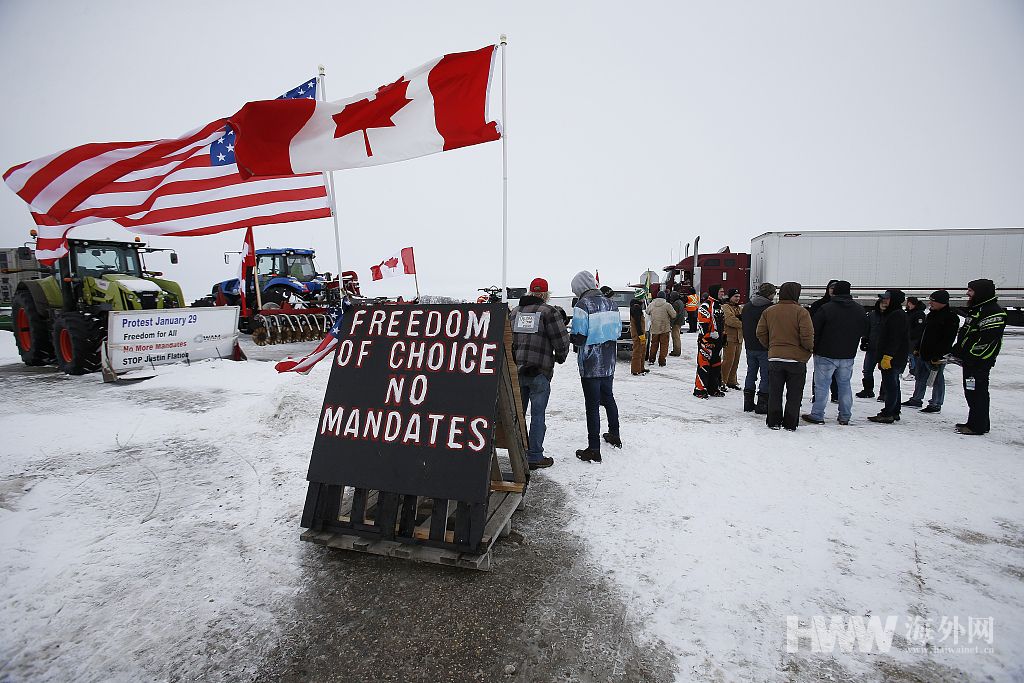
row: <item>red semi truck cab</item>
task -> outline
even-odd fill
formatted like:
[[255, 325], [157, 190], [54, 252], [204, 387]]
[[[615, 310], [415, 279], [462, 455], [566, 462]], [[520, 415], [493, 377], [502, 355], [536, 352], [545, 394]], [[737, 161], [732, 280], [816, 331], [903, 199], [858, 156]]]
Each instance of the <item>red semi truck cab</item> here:
[[698, 288], [701, 299], [705, 298], [708, 288], [712, 284], [720, 284], [723, 291], [733, 288], [739, 289], [742, 304], [749, 300], [750, 253], [732, 253], [727, 246], [715, 253], [698, 254], [697, 259], [698, 272], [694, 272], [694, 257], [690, 256], [675, 264], [662, 268], [666, 273], [665, 284], [670, 288], [677, 284], [690, 285]]

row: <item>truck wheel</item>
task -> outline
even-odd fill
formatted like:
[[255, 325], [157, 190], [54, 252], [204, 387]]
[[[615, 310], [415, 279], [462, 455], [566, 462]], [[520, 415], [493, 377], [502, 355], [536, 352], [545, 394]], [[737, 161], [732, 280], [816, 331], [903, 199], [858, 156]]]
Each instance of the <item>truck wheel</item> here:
[[55, 350], [57, 367], [68, 375], [80, 375], [98, 371], [100, 367], [100, 349], [103, 339], [103, 332], [98, 332], [92, 321], [83, 314], [75, 312], [64, 312], [57, 315], [53, 328], [53, 346]]
[[30, 292], [23, 289], [14, 296], [12, 304], [12, 316], [16, 346], [23, 362], [30, 366], [39, 366], [52, 363], [54, 359], [54, 352], [46, 319], [38, 311], [32, 296]]

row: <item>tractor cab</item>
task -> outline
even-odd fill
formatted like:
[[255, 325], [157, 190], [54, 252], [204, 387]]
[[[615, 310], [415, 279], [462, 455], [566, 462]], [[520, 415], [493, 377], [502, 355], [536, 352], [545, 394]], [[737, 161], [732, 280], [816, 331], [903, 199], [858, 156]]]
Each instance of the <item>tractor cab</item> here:
[[257, 251], [257, 270], [262, 281], [275, 277], [290, 277], [302, 282], [310, 282], [316, 279], [318, 275], [313, 260], [314, 252], [310, 250], [283, 250], [266, 249]]
[[108, 274], [121, 274], [138, 277], [143, 275], [138, 243], [113, 243], [70, 240], [69, 249], [73, 271], [68, 273], [80, 279], [88, 277], [101, 278]]

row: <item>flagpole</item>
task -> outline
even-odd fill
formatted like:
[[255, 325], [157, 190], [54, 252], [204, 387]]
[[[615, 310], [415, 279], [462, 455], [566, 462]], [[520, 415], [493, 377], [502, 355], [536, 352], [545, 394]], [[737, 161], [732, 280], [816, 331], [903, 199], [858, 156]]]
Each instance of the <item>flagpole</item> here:
[[418, 301], [420, 298], [420, 291], [418, 285], [418, 275], [415, 271], [414, 274], [414, 280], [416, 292], [416, 297]]
[[508, 202], [507, 145], [506, 77], [506, 57], [507, 38], [506, 34], [501, 34], [499, 43], [501, 51], [502, 63], [501, 93], [502, 107], [502, 188], [503, 200], [502, 207], [503, 211], [502, 220], [502, 286], [501, 297], [502, 301], [507, 301], [507, 247], [508, 227], [507, 206]]
[[[255, 242], [254, 231], [252, 243], [253, 252], [252, 256], [254, 264], [252, 273], [254, 281], [254, 289], [256, 297], [257, 312], [262, 311], [262, 302], [260, 284], [258, 274], [258, 259], [255, 252]], [[243, 278], [247, 280], [247, 274], [244, 274], [245, 267], [243, 267]], [[242, 283], [243, 288], [246, 283]], [[249, 231], [253, 230], [250, 226]]]
[[[334, 170], [323, 173], [328, 187], [329, 200], [334, 226], [339, 286], [343, 285], [342, 270], [342, 261], [340, 243], [340, 232], [336, 200], [334, 177]], [[325, 74], [325, 68], [322, 64], [318, 66], [318, 72], [319, 87], [317, 90], [317, 95], [320, 101], [326, 101]]]

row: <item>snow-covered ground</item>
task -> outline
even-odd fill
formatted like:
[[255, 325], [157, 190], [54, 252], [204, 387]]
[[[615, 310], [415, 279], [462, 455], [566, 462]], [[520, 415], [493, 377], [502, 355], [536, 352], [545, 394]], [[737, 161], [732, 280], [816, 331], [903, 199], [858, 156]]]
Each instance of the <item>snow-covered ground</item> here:
[[[645, 377], [631, 377], [623, 364], [616, 381], [625, 448], [606, 451], [602, 465], [580, 463], [571, 454], [586, 442], [581, 389], [572, 363], [558, 368], [549, 409], [547, 448], [557, 465], [536, 475], [562, 485], [573, 513], [550, 521], [581, 537], [590, 564], [615, 582], [628, 602], [628, 620], [675, 655], [678, 680], [1009, 680], [1024, 676], [1024, 444], [1018, 415], [1024, 390], [1024, 335], [1009, 335], [992, 380], [993, 430], [986, 438], [958, 437], [951, 428], [967, 415], [956, 369], [949, 374], [946, 406], [938, 416], [907, 410], [898, 426], [867, 423], [880, 404], [858, 398], [851, 427], [837, 426], [832, 405], [826, 426], [801, 425], [796, 433], [768, 431], [760, 417], [742, 413], [738, 392], [710, 402], [692, 398], [693, 338], [684, 336], [687, 352]], [[298, 538], [309, 450], [330, 366], [325, 362], [308, 377], [275, 374], [271, 363], [214, 361], [167, 368], [154, 380], [105, 386], [98, 375], [72, 378], [19, 365], [10, 333], [0, 333], [0, 372], [4, 389], [0, 455], [0, 680], [129, 680], [147, 677], [249, 679], [295, 617], [284, 612], [310, 568], [325, 561]], [[805, 638], [795, 653], [786, 653], [786, 617], [806, 620], [818, 615], [894, 615], [900, 619], [890, 653], [813, 653]], [[969, 618], [993, 618], [992, 652], [943, 652], [953, 639], [939, 630], [955, 616], [964, 628]], [[925, 619], [937, 630], [923, 652], [913, 651], [918, 633], [906, 628]], [[247, 652], [232, 659], [230, 670], [211, 650]], [[280, 357], [284, 347], [267, 348], [258, 357]], [[549, 615], [531, 613], [527, 619], [550, 621]]]
[[[866, 421], [882, 404], [857, 398], [850, 427], [838, 426], [833, 404], [822, 427], [803, 422], [795, 433], [768, 430], [762, 417], [743, 413], [740, 391], [705, 401], [693, 398], [693, 337], [684, 337], [684, 355], [640, 378], [620, 371], [615, 382], [624, 450], [603, 449], [604, 462], [589, 466], [564, 455], [548, 475], [564, 485], [580, 513], [572, 526], [636, 602], [639, 619], [679, 657], [680, 680], [772, 680], [790, 676], [812, 680], [888, 680], [910, 671], [924, 679], [1024, 679], [1024, 468], [1024, 439], [1020, 421], [1024, 384], [1024, 335], [1009, 334], [992, 376], [992, 430], [986, 438], [958, 436], [952, 426], [967, 419], [959, 367], [947, 373], [946, 401], [941, 414], [929, 415], [905, 407], [900, 424], [880, 425]], [[814, 655], [805, 639], [796, 653], [786, 653], [786, 620], [791, 614], [806, 622], [815, 615], [895, 615], [899, 620], [891, 654]], [[571, 368], [565, 368], [554, 384], [546, 448], [555, 456], [586, 446], [581, 390]], [[992, 647], [993, 654], [939, 652], [955, 646], [952, 634], [939, 628], [954, 619], [966, 630], [969, 618], [994, 618], [992, 646], [975, 637], [972, 646]], [[928, 623], [935, 631], [924, 654], [911, 653]], [[967, 634], [959, 634], [958, 646], [967, 647]], [[902, 382], [905, 399], [913, 383]], [[803, 399], [809, 413], [810, 385]]]

